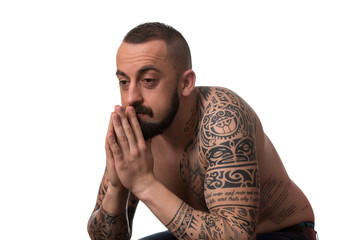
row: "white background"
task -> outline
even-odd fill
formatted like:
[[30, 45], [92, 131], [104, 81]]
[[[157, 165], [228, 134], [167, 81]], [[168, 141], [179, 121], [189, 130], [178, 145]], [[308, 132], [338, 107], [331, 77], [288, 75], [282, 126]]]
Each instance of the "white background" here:
[[[171, 25], [183, 33], [192, 50], [194, 70], [197, 74], [197, 85], [225, 86], [235, 91], [253, 107], [262, 120], [265, 130], [276, 146], [291, 177], [309, 197], [316, 215], [316, 227], [321, 239], [351, 239], [358, 228], [359, 200], [358, 187], [359, 163], [359, 87], [357, 83], [360, 79], [360, 10], [358, 1], [245, 1], [167, 1], [40, 1], [10, 0], [0, 2], [0, 192], [0, 239], [88, 239], [86, 225], [95, 203], [99, 184], [105, 167], [104, 140], [109, 116], [115, 104], [120, 104], [118, 87], [115, 75], [115, 55], [123, 37], [132, 27], [147, 21], [160, 21]], [[165, 228], [141, 205], [135, 219], [133, 240]]]

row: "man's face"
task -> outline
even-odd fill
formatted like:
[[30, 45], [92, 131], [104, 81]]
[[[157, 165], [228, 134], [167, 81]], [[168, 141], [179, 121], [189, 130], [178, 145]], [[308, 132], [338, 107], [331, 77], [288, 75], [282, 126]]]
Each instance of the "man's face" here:
[[179, 97], [177, 85], [177, 75], [172, 65], [172, 61], [167, 56], [167, 49], [166, 44], [162, 41], [151, 41], [141, 44], [136, 44], [122, 43], [117, 54], [117, 76], [119, 80], [122, 105], [125, 106], [131, 105], [135, 108], [145, 140], [152, 138], [157, 135], [160, 134], [170, 126], [177, 112], [179, 105]]

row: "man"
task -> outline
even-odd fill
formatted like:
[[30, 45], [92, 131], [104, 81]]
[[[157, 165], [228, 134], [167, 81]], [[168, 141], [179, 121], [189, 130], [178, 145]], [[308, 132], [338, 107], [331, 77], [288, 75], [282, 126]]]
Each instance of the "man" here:
[[195, 87], [195, 74], [192, 69], [190, 50], [185, 40], [179, 32], [169, 26], [159, 23], [145, 23], [131, 30], [125, 37], [117, 53], [117, 75], [120, 87], [122, 106], [117, 106], [111, 115], [105, 144], [106, 154], [106, 168], [98, 194], [97, 203], [88, 225], [88, 231], [92, 239], [130, 239], [132, 230], [132, 222], [138, 202], [140, 199], [169, 230], [145, 239], [315, 239], [316, 233], [313, 228], [314, 216], [310, 203], [300, 189], [290, 180], [274, 147], [263, 131], [260, 121], [255, 113], [247, 103], [232, 91], [218, 87]]

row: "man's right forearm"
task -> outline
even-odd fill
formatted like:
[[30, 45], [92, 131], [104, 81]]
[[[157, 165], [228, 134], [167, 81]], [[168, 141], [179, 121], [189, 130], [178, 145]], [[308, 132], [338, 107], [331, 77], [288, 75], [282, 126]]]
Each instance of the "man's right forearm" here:
[[99, 208], [92, 214], [88, 224], [88, 231], [90, 236], [92, 240], [99, 239], [110, 239], [114, 240], [123, 239], [130, 239], [131, 235], [126, 211], [126, 205], [129, 193], [126, 189], [120, 191], [113, 188], [110, 185], [107, 190], [102, 202]]

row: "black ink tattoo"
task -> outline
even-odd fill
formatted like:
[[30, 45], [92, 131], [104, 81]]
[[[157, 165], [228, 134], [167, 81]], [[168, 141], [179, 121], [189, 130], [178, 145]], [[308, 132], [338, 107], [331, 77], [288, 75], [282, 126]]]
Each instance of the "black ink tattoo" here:
[[139, 201], [136, 196], [130, 193], [126, 207], [125, 212], [121, 214], [115, 215], [110, 214], [102, 208], [102, 202], [107, 192], [107, 190], [110, 184], [107, 171], [105, 171], [98, 193], [97, 201], [93, 212], [89, 220], [88, 225], [88, 232], [92, 240], [93, 239], [130, 239], [132, 226], [132, 222], [138, 202]]
[[289, 206], [283, 206], [288, 197], [288, 193], [291, 182], [290, 180], [286, 183], [280, 181], [272, 175], [270, 175], [263, 184], [262, 188], [260, 205], [262, 209], [261, 216], [268, 219], [276, 224], [280, 224], [295, 212], [296, 206], [292, 204]]
[[192, 214], [194, 210], [193, 208], [184, 203], [182, 203], [176, 214], [170, 223], [166, 226], [173, 234], [176, 238], [181, 239], [190, 239], [187, 234], [186, 231], [190, 226], [191, 228], [191, 222], [193, 217]]
[[259, 180], [258, 171], [256, 167], [256, 162], [251, 164], [243, 165], [238, 165], [212, 168], [211, 171], [207, 172], [205, 185], [207, 189], [228, 188], [251, 187], [255, 187], [253, 188], [259, 187]]
[[[127, 221], [125, 214], [116, 215], [112, 215], [107, 212], [101, 207], [96, 211], [94, 212], [89, 222], [88, 229], [89, 234], [92, 239], [110, 239], [108, 240], [128, 239], [130, 238], [129, 233], [127, 228], [127, 224], [123, 224]], [[119, 223], [123, 223], [121, 224], [119, 226]]]
[[259, 183], [259, 175], [255, 148], [256, 115], [248, 105], [238, 96], [229, 90], [221, 88], [198, 88], [199, 98], [198, 111], [193, 111], [193, 119], [189, 119], [185, 132], [194, 129], [196, 122], [200, 123], [196, 128], [195, 134], [186, 146], [180, 166], [180, 171], [182, 179], [196, 195], [205, 200], [208, 212], [195, 210], [185, 203], [181, 205], [173, 219], [167, 226], [172, 233], [179, 239], [243, 239], [245, 235], [249, 238], [254, 236], [258, 217], [260, 196]]

